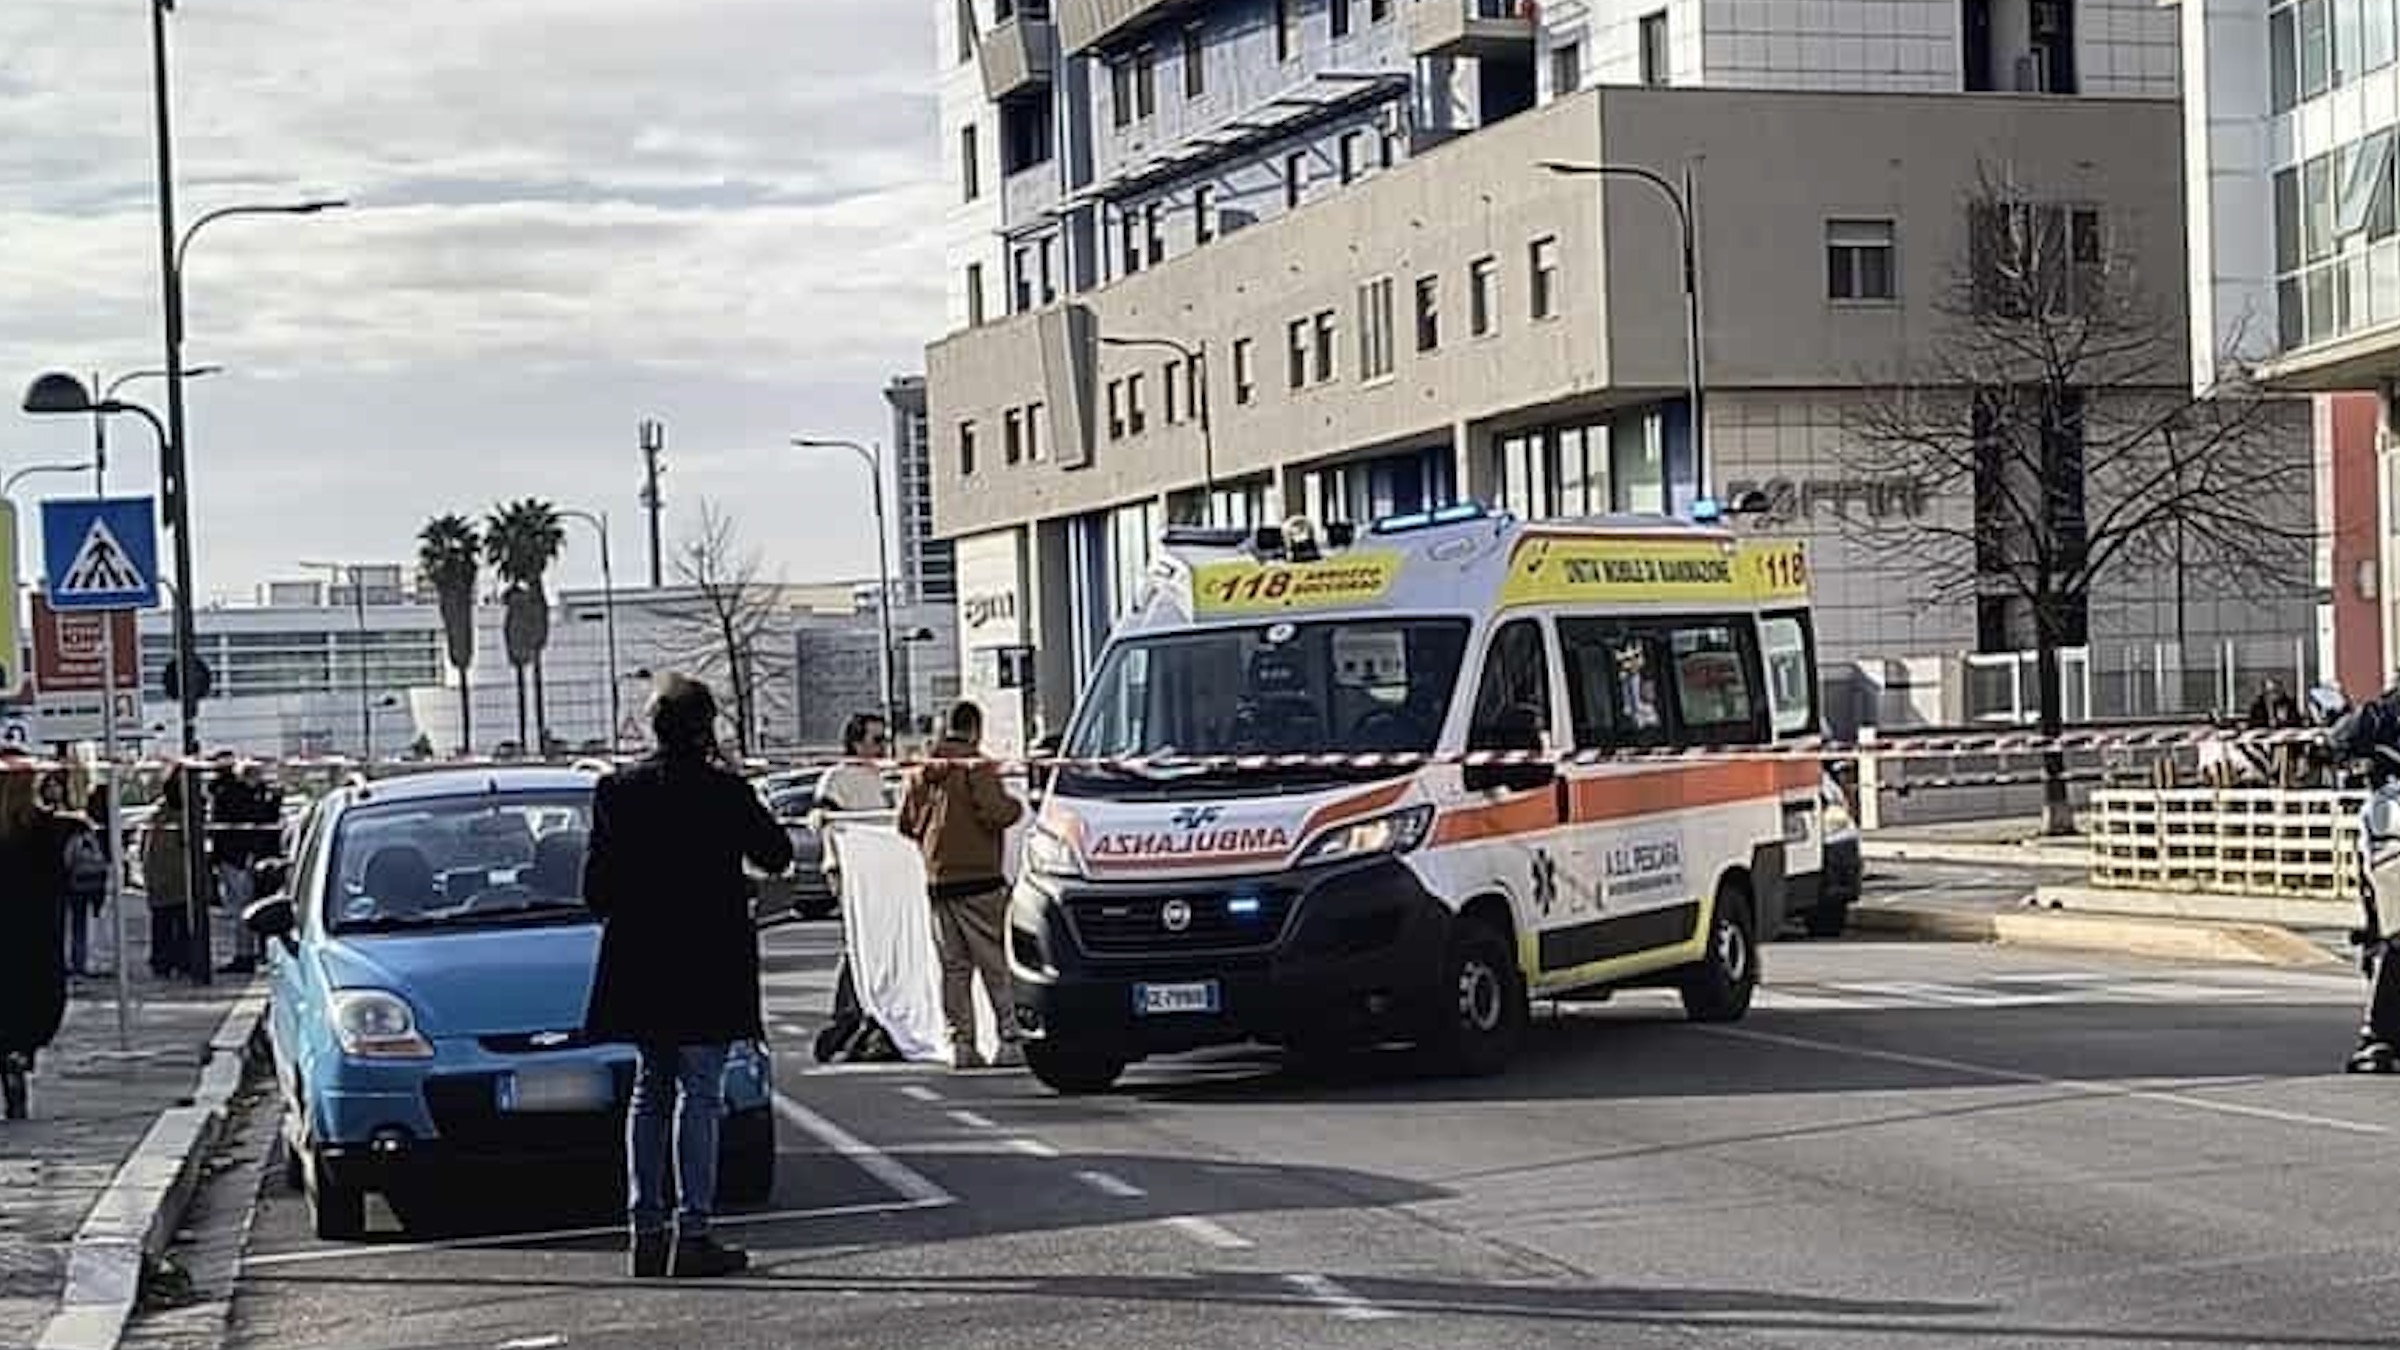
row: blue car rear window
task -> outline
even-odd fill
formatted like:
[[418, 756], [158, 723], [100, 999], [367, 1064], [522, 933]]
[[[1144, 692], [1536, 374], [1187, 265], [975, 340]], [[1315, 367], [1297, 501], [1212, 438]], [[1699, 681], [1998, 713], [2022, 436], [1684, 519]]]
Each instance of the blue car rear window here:
[[481, 927], [516, 923], [589, 921], [582, 897], [582, 874], [589, 841], [591, 796], [588, 792], [498, 794], [362, 805], [342, 813], [335, 829], [325, 898], [327, 927], [338, 933]]

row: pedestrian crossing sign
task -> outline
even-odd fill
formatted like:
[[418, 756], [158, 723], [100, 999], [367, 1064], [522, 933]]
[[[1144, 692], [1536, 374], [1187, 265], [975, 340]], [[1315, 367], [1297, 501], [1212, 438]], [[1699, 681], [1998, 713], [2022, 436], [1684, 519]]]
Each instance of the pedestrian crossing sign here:
[[55, 500], [42, 503], [46, 594], [51, 607], [59, 611], [139, 609], [154, 607], [159, 600], [154, 499], [140, 498]]

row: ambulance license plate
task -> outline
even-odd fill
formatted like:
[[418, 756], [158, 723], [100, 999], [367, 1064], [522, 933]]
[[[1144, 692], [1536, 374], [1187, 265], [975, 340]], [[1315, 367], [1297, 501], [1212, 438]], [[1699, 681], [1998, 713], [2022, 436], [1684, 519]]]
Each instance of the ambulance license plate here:
[[1212, 981], [1200, 982], [1167, 984], [1135, 984], [1134, 989], [1136, 1015], [1214, 1014], [1222, 1009], [1218, 982]]

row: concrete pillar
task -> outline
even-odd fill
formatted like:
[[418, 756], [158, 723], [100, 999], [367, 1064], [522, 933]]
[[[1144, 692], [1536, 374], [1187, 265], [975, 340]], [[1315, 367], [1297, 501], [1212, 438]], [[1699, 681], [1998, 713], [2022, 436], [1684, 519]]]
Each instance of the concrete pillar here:
[[1452, 436], [1453, 480], [1460, 499], [1496, 504], [1501, 493], [1493, 448], [1496, 438], [1489, 426], [1463, 420], [1454, 424]]

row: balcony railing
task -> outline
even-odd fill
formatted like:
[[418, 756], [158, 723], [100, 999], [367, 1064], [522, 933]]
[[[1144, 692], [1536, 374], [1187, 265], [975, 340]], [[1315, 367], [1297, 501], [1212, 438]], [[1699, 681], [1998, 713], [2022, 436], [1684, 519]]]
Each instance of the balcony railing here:
[[1519, 57], [1531, 59], [1536, 39], [1536, 7], [1532, 0], [1412, 0], [1410, 17], [1413, 54], [1419, 57], [1447, 57], [1482, 59]]
[[980, 46], [981, 70], [987, 97], [996, 102], [1052, 83], [1057, 38], [1052, 23], [1045, 18], [1021, 15], [1006, 20], [985, 34]]
[[1190, 6], [1194, 0], [1055, 0], [1060, 48], [1065, 55], [1077, 54], [1114, 37]]

